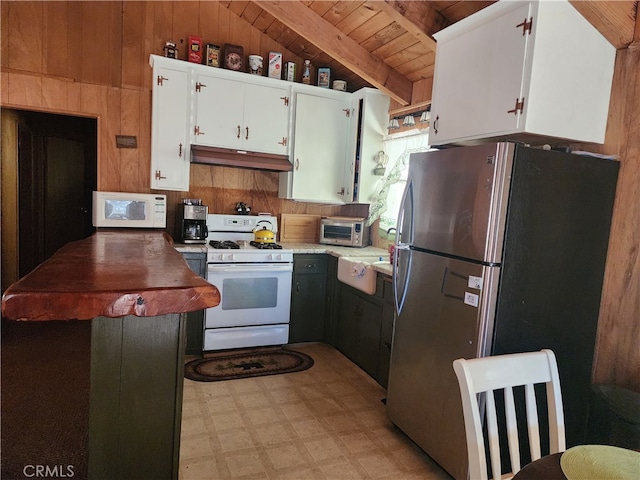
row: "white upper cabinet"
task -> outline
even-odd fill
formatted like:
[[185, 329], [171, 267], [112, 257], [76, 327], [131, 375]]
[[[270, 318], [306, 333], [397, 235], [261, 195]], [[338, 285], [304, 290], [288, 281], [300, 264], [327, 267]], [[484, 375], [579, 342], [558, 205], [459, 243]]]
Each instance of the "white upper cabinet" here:
[[437, 45], [429, 139], [432, 145], [477, 143], [482, 140], [513, 139], [535, 144], [552, 143], [556, 140], [603, 143], [606, 126], [616, 49], [566, 0], [553, 1], [511, 2], [499, 1], [435, 34]]
[[346, 203], [346, 190], [344, 186], [344, 166], [350, 147], [349, 141], [352, 116], [351, 111], [351, 94], [314, 87], [295, 86], [293, 94], [295, 98], [294, 143], [292, 147], [291, 160], [293, 164], [293, 172], [280, 173], [280, 185], [279, 196], [297, 200], [327, 203]]
[[186, 63], [151, 55], [150, 61], [153, 71], [151, 138], [151, 189], [183, 191], [189, 191], [190, 156], [189, 129], [189, 88], [190, 72]]
[[387, 132], [390, 98], [378, 90], [371, 88], [363, 88], [352, 94], [352, 131], [351, 135], [352, 153], [345, 163], [345, 203], [371, 203], [374, 199], [378, 185], [382, 177], [374, 173], [377, 165], [376, 155], [383, 149], [383, 139]]
[[195, 103], [195, 116], [192, 134], [194, 143], [238, 151], [246, 151], [282, 155], [289, 155], [289, 138], [290, 89], [289, 85], [279, 86], [280, 81], [205, 67], [205, 72], [198, 68], [194, 87]]

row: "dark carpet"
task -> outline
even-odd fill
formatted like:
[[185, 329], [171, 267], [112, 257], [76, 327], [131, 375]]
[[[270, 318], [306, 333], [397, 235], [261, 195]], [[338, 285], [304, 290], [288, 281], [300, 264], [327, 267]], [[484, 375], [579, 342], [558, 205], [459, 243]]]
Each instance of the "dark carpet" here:
[[242, 351], [228, 352], [216, 354], [208, 354], [207, 357], [190, 361], [185, 366], [185, 377], [191, 380], [203, 382], [209, 382], [297, 372], [310, 368], [314, 362], [310, 356], [298, 351], [282, 348], [270, 349], [246, 349]]
[[47, 472], [50, 478], [71, 477], [75, 479], [87, 478], [90, 369], [91, 321], [57, 322], [12, 322], [3, 320], [1, 334], [1, 479], [8, 480], [43, 477]]

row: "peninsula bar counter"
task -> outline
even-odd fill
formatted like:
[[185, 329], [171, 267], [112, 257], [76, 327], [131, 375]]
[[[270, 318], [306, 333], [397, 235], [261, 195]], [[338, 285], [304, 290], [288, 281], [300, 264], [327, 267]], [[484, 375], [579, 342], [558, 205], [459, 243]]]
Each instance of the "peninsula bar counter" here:
[[86, 239], [67, 244], [46, 261], [6, 290], [2, 299], [3, 320], [38, 322], [67, 320], [91, 322], [88, 457], [87, 477], [117, 479], [178, 479], [178, 474], [185, 339], [185, 313], [215, 306], [221, 301], [218, 289], [191, 271], [181, 254], [174, 249], [171, 237], [161, 231], [99, 231]]

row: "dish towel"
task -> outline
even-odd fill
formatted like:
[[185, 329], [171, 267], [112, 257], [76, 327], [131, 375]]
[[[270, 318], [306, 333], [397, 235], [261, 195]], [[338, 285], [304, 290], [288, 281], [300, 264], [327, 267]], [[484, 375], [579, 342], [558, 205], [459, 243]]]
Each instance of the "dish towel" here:
[[363, 277], [366, 272], [366, 265], [362, 263], [358, 262], [360, 263], [354, 263], [352, 267], [352, 271], [351, 273], [353, 277]]

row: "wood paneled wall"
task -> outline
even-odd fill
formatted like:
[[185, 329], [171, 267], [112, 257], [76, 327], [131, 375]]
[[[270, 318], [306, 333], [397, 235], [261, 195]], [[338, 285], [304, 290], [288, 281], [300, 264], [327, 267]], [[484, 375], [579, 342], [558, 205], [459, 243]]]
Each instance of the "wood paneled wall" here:
[[[217, 2], [70, 2], [2, 2], [2, 84], [0, 100], [3, 106], [98, 118], [98, 189], [108, 191], [150, 192], [151, 69], [148, 62], [150, 53], [162, 55], [165, 41], [172, 40], [178, 44], [180, 59], [186, 59], [188, 35], [201, 35], [206, 43], [243, 45], [245, 54], [258, 53], [265, 56], [272, 50], [283, 52], [285, 61], [301, 63], [300, 59]], [[230, 212], [237, 201], [246, 201], [256, 211], [278, 213], [354, 214], [367, 216], [367, 206], [346, 207], [310, 204], [279, 199], [277, 195], [277, 173], [194, 165], [192, 169], [192, 192], [166, 192], [170, 206], [184, 198], [202, 198], [212, 212]], [[118, 149], [115, 145], [115, 135], [135, 135], [138, 140], [138, 149]], [[173, 227], [173, 209], [170, 208], [168, 223]]]
[[[246, 53], [265, 53], [271, 50], [283, 51], [285, 59], [301, 63], [300, 59], [255, 29], [231, 11], [214, 1], [190, 2], [1, 2], [1, 50], [0, 103], [7, 107], [57, 112], [98, 118], [99, 138], [99, 190], [149, 191], [151, 76], [148, 58], [151, 53], [161, 54], [164, 41], [177, 41], [183, 59], [188, 34], [199, 34], [207, 42], [241, 44]], [[606, 142], [600, 151], [621, 156], [621, 167], [602, 302], [594, 378], [598, 382], [611, 382], [640, 392], [640, 191], [640, 28], [637, 24], [635, 42], [627, 49], [618, 51], [615, 80]], [[286, 201], [277, 198], [277, 174], [192, 164], [192, 192], [168, 192], [170, 205], [185, 197], [200, 197], [215, 211], [229, 211], [238, 200], [248, 202], [257, 211], [281, 213], [360, 214], [365, 207], [335, 207]], [[431, 78], [413, 84], [414, 104], [430, 100]], [[118, 150], [115, 146], [115, 134], [137, 135], [139, 148]]]

